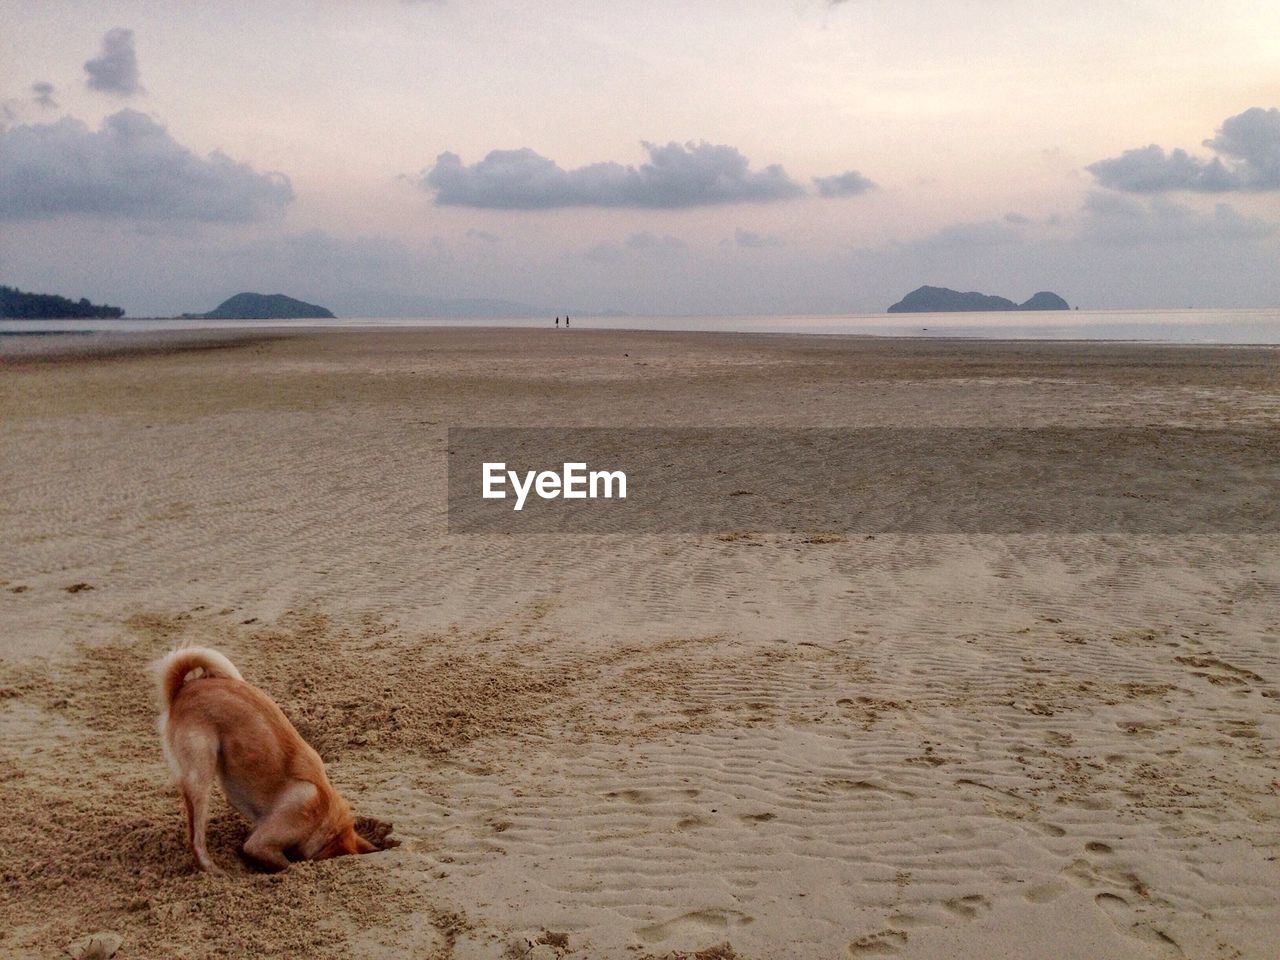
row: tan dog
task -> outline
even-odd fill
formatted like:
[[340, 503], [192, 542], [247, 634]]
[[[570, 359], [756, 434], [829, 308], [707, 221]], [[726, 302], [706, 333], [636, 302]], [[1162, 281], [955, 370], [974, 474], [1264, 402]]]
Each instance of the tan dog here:
[[210, 648], [190, 647], [174, 650], [156, 664], [161, 711], [158, 723], [164, 753], [183, 798], [187, 813], [189, 845], [201, 870], [221, 872], [208, 855], [206, 840], [210, 795], [216, 778], [229, 802], [255, 826], [242, 849], [248, 860], [265, 870], [276, 871], [286, 868], [291, 860], [315, 860], [374, 851], [375, 847], [354, 832], [350, 808], [329, 782], [320, 756], [307, 744], [271, 698], [247, 682], [225, 656]]

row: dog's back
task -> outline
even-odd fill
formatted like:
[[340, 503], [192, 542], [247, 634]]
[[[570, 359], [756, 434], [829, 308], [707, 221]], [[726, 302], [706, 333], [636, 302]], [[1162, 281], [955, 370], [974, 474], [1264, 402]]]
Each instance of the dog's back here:
[[161, 700], [160, 731], [166, 757], [176, 777], [181, 775], [182, 766], [175, 754], [174, 736], [207, 737], [216, 741], [224, 787], [241, 780], [254, 780], [260, 790], [272, 790], [290, 779], [328, 782], [319, 757], [269, 696], [243, 679], [236, 667], [222, 654], [206, 647], [187, 647], [170, 652], [158, 665], [158, 680]]

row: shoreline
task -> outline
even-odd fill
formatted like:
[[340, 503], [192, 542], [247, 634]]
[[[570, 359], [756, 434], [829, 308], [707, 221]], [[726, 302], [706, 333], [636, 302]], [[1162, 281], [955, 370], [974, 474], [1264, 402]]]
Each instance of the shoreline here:
[[[1012, 318], [1010, 313], [868, 314], [594, 317], [580, 315], [576, 325], [564, 334], [593, 331], [730, 333], [797, 336], [1033, 342], [1180, 344], [1211, 346], [1280, 346], [1280, 308], [1205, 311], [1188, 309], [1157, 311], [1146, 310], [1031, 312]], [[21, 321], [0, 319], [0, 345], [20, 330], [39, 332], [61, 329], [117, 335], [129, 332], [194, 331], [363, 330], [555, 330], [550, 317], [473, 318], [423, 317], [221, 321], [200, 321], [165, 318], [128, 318], [106, 321]]]
[[583, 327], [564, 332], [540, 327], [458, 323], [421, 325], [352, 325], [295, 326], [249, 325], [242, 328], [206, 327], [191, 330], [117, 331], [88, 330], [66, 331], [0, 331], [0, 364], [17, 366], [43, 362], [106, 359], [156, 353], [227, 349], [302, 337], [339, 339], [356, 333], [366, 337], [393, 336], [415, 336], [444, 338], [458, 334], [491, 333], [517, 337], [547, 335], [584, 338], [667, 337], [725, 339], [744, 338], [778, 342], [865, 342], [1034, 348], [1072, 347], [1163, 350], [1266, 351], [1280, 353], [1280, 343], [1202, 342], [1145, 339], [955, 336], [906, 336], [896, 334], [821, 332], [694, 330]]

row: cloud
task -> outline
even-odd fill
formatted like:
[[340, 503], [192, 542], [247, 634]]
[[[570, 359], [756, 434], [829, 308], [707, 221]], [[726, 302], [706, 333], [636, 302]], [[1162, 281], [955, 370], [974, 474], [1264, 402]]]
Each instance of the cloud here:
[[948, 225], [912, 243], [917, 248], [940, 248], [944, 249], [989, 247], [1012, 243], [1021, 239], [1021, 234], [1007, 222], [995, 221], [981, 221], [979, 222], [964, 222]]
[[261, 173], [216, 151], [203, 159], [175, 141], [163, 126], [144, 114], [127, 108], [106, 118], [97, 132], [70, 116], [53, 123], [17, 126], [0, 132], [0, 219], [33, 219], [64, 215], [185, 221], [249, 221], [282, 208], [295, 197], [288, 178], [279, 173]]
[[1204, 144], [1220, 154], [1238, 161], [1237, 173], [1243, 176], [1247, 189], [1264, 190], [1280, 189], [1280, 109], [1252, 108], [1224, 121], [1216, 137], [1206, 140]]
[[57, 108], [58, 105], [54, 99], [55, 88], [53, 84], [45, 81], [39, 81], [31, 85], [31, 91], [34, 102], [38, 105], [45, 108]]
[[841, 197], [858, 195], [876, 188], [876, 184], [856, 170], [851, 170], [841, 174], [812, 178], [820, 196], [827, 197]]
[[1168, 152], [1156, 144], [1125, 151], [1119, 156], [1098, 161], [1086, 168], [1102, 186], [1133, 193], [1259, 191], [1280, 190], [1280, 109], [1255, 107], [1225, 120], [1214, 137], [1202, 142], [1220, 156], [1207, 159], [1196, 157], [1179, 148]]
[[1254, 241], [1277, 233], [1277, 225], [1256, 217], [1247, 216], [1225, 203], [1216, 204], [1212, 212], [1205, 212], [1158, 197], [1142, 201], [1100, 191], [1093, 191], [1085, 199], [1080, 234], [1083, 239], [1104, 244], [1156, 244]]
[[756, 249], [758, 248], [777, 247], [782, 245], [782, 240], [775, 236], [759, 234], [739, 227], [735, 229], [734, 241], [739, 247]]
[[641, 231], [630, 235], [626, 241], [626, 246], [633, 250], [646, 251], [658, 253], [679, 251], [687, 248], [687, 244], [679, 238], [669, 235], [656, 235], [647, 231]]
[[594, 245], [585, 251], [582, 255], [584, 259], [596, 263], [615, 263], [625, 258], [625, 251], [616, 244], [608, 242], [602, 242]]
[[582, 255], [589, 261], [604, 263], [618, 263], [629, 262], [633, 264], [651, 262], [686, 255], [689, 245], [680, 238], [666, 234], [660, 235], [647, 231], [639, 231], [629, 235], [621, 244], [607, 241], [595, 244]]
[[497, 243], [501, 241], [501, 237], [497, 235], [487, 231], [475, 228], [469, 228], [465, 234], [467, 238], [481, 241], [487, 243]]
[[1202, 192], [1219, 192], [1241, 189], [1236, 176], [1224, 166], [1219, 158], [1206, 161], [1191, 156], [1180, 148], [1167, 153], [1157, 145], [1153, 144], [1146, 147], [1125, 151], [1121, 156], [1099, 161], [1086, 168], [1102, 186], [1133, 193], [1155, 193], [1179, 190]]
[[201, 240], [195, 246], [203, 263], [215, 263], [212, 275], [218, 277], [230, 275], [245, 277], [245, 282], [278, 282], [273, 278], [306, 277], [309, 283], [326, 290], [363, 285], [385, 288], [396, 287], [406, 280], [419, 281], [441, 262], [440, 249], [435, 243], [412, 247], [398, 238], [385, 235], [337, 236], [319, 228], [298, 233], [276, 234], [268, 232], [225, 247]]
[[104, 35], [99, 56], [86, 62], [83, 67], [88, 75], [87, 85], [94, 90], [127, 97], [142, 92], [132, 29], [114, 28]]
[[753, 172], [747, 159], [735, 147], [699, 142], [659, 144], [645, 143], [649, 161], [636, 167], [606, 161], [568, 170], [528, 148], [491, 151], [483, 160], [468, 166], [456, 154], [445, 152], [418, 182], [423, 189], [435, 191], [435, 204], [504, 209], [548, 209], [579, 206], [650, 208], [682, 208], [729, 203], [781, 201], [801, 195], [804, 189], [775, 164]]
[[[292, 266], [324, 270], [327, 274], [340, 267], [353, 273], [389, 268], [403, 269], [417, 262], [408, 247], [396, 238], [377, 236], [336, 237], [322, 230], [312, 229], [302, 233], [285, 235], [277, 240], [267, 240], [263, 247], [274, 257]], [[258, 256], [257, 249], [249, 247], [250, 256]]]

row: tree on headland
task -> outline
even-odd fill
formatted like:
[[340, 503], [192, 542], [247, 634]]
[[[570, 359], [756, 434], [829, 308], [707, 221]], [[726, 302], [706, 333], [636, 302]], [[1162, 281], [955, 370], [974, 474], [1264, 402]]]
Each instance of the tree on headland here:
[[58, 295], [27, 293], [11, 287], [0, 286], [0, 318], [34, 319], [93, 318], [113, 319], [122, 317], [125, 311], [118, 307], [92, 304], [87, 298], [81, 298], [78, 302]]

